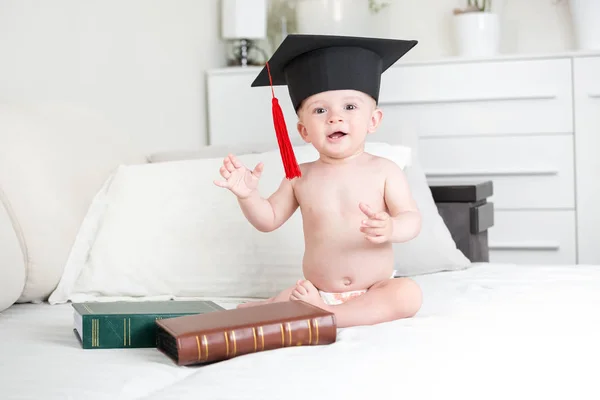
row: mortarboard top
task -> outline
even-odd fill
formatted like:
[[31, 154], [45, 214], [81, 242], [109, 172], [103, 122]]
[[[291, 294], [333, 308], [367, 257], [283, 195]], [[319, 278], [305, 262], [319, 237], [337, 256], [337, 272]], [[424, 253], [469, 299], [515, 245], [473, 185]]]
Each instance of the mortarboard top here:
[[379, 96], [381, 74], [416, 45], [418, 41], [362, 37], [322, 35], [289, 34], [268, 61], [268, 67], [263, 68], [252, 84], [251, 87], [266, 86], [274, 85], [287, 85], [294, 109], [297, 111], [303, 100], [317, 93], [331, 90], [352, 89], [361, 91], [371, 96], [377, 101]]
[[[417, 44], [415, 40], [403, 40], [345, 36], [321, 35], [304, 35], [292, 34], [287, 36], [253, 82], [251, 87], [287, 85], [294, 109], [297, 110], [305, 99], [317, 93], [332, 90], [356, 90], [366, 93], [378, 101], [381, 78], [381, 74]], [[272, 88], [272, 102], [273, 120], [287, 180], [302, 176], [289, 139], [282, 110]]]

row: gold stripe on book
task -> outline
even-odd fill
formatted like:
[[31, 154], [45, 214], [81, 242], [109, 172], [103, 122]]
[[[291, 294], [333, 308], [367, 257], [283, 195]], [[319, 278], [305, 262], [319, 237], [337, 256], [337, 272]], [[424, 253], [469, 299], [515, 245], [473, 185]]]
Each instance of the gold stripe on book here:
[[97, 319], [92, 319], [92, 347], [97, 347]]
[[198, 359], [200, 362], [201, 358], [201, 348], [200, 341], [198, 336], [196, 336], [197, 347], [198, 351]]
[[311, 321], [309, 320], [307, 320], [308, 329], [309, 335], [309, 339], [308, 343], [309, 345], [312, 344], [312, 336]]
[[319, 341], [319, 330], [318, 321], [317, 319], [313, 319], [314, 323], [315, 323], [316, 337], [315, 345], [317, 345]]
[[233, 342], [233, 352], [232, 356], [233, 358], [236, 354], [237, 348], [236, 340], [235, 331], [231, 331], [232, 338]]
[[84, 303], [85, 304], [82, 304], [85, 309], [89, 312], [92, 313], [92, 311], [88, 306], [88, 305]]
[[260, 325], [259, 329], [261, 340], [261, 345], [263, 351], [264, 349], [264, 336], [263, 327], [261, 326]]
[[288, 337], [289, 341], [288, 345], [291, 346], [292, 344], [292, 335], [291, 326], [289, 322], [286, 324], [288, 331]]
[[230, 356], [229, 355], [229, 342], [227, 334], [227, 331], [223, 332], [225, 338], [226, 346], [226, 357]]
[[123, 321], [124, 323], [124, 334], [123, 338], [124, 342], [124, 346], [128, 345], [127, 344], [127, 327], [126, 320], [125, 317]]
[[284, 331], [283, 324], [280, 324], [281, 338], [282, 343], [282, 347], [286, 347], [285, 346]]
[[131, 320], [129, 317], [128, 322], [128, 343], [131, 348]]
[[256, 330], [253, 326], [252, 328], [254, 339], [254, 352], [258, 351], [257, 350], [257, 343]]
[[208, 342], [206, 336], [207, 335], [203, 335], [203, 339], [205, 350], [205, 360], [209, 359], [208, 358]]
[[96, 331], [97, 329], [96, 338], [96, 344], [98, 348], [99, 346], [99, 319], [97, 319], [96, 322]]

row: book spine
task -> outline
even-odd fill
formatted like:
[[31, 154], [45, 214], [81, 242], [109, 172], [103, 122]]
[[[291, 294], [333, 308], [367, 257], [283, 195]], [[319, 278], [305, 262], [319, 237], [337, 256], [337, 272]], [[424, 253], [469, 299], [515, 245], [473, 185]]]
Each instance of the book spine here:
[[246, 354], [271, 350], [294, 346], [309, 346], [330, 344], [335, 342], [337, 332], [334, 315], [274, 323], [250, 327], [239, 328], [217, 332], [213, 331], [205, 333], [201, 332], [176, 339], [177, 355], [177, 364], [182, 365], [204, 364], [228, 359]]
[[81, 326], [76, 330], [84, 349], [105, 349], [128, 348], [150, 348], [156, 346], [156, 320], [182, 316], [188, 314], [163, 314], [159, 315], [153, 314], [113, 315], [94, 315], [86, 314], [81, 316]]

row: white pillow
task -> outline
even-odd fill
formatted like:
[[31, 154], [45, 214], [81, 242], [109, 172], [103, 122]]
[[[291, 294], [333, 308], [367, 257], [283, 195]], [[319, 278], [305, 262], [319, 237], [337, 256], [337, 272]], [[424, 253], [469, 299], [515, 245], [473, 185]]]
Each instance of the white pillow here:
[[412, 163], [404, 169], [412, 194], [419, 208], [421, 215], [421, 232], [417, 237], [408, 242], [394, 244], [396, 276], [411, 276], [463, 269], [471, 266], [471, 261], [458, 249], [447, 227], [439, 213], [420, 163], [413, 158]]
[[[304, 248], [301, 216], [299, 210], [279, 229], [270, 233], [260, 233], [250, 225], [241, 212], [235, 196], [213, 184], [223, 160], [219, 157], [127, 166], [121, 166], [95, 199], [74, 245], [61, 281], [49, 300], [53, 304], [70, 301], [104, 301], [108, 300], [198, 297], [270, 297], [302, 277], [301, 265]], [[448, 231], [436, 210], [423, 174], [415, 185], [419, 191], [425, 188], [427, 193], [415, 193], [421, 208], [432, 215], [423, 219], [427, 222], [418, 243], [397, 247], [398, 270], [422, 273], [426, 269], [451, 269], [465, 266], [465, 258], [455, 247]], [[266, 197], [277, 189], [283, 175], [279, 150], [255, 154], [241, 154], [237, 157], [251, 169], [261, 160], [266, 165], [258, 189]], [[410, 148], [380, 143], [368, 143], [366, 150], [374, 154], [391, 159], [403, 168], [410, 162]], [[298, 162], [314, 160], [318, 155], [311, 145], [294, 147]]]

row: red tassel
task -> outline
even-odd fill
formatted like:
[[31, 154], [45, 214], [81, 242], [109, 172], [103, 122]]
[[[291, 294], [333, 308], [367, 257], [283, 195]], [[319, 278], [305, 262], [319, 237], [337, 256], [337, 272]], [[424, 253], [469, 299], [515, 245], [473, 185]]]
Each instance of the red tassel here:
[[301, 176], [301, 172], [294, 153], [289, 137], [283, 113], [277, 98], [275, 97], [272, 82], [268, 61], [266, 64], [270, 82], [272, 94], [272, 111], [275, 130], [284, 168], [287, 179], [292, 179]]

